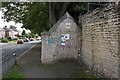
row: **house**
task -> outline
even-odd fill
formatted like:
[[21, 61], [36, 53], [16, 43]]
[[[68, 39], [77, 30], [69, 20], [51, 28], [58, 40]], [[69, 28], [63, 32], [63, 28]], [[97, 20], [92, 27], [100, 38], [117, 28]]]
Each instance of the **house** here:
[[6, 25], [3, 29], [5, 30], [5, 33], [4, 37], [9, 37], [10, 28], [9, 30], [9, 27], [8, 29]]
[[17, 27], [12, 27], [9, 29], [11, 29], [16, 37], [19, 35], [20, 35], [21, 32], [18, 30], [17, 31]]
[[11, 28], [9, 32], [9, 37], [14, 38], [15, 38], [15, 33]]
[[14, 37], [14, 31], [11, 29], [7, 28], [7, 26], [6, 26], [2, 29], [4, 29], [5, 33], [4, 37]]
[[1, 28], [0, 29], [0, 38], [3, 38], [5, 35], [5, 30]]

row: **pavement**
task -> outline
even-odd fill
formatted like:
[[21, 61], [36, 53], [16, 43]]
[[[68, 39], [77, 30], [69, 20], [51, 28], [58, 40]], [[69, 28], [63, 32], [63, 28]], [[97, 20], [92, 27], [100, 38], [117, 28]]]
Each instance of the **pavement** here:
[[74, 73], [78, 72], [77, 71], [78, 63], [75, 61], [67, 61], [69, 62], [62, 61], [55, 64], [42, 64], [41, 61], [40, 57], [41, 55], [41, 44], [39, 43], [37, 44], [26, 52], [27, 53], [23, 53], [25, 54], [21, 56], [17, 61], [17, 63], [19, 67], [20, 72], [24, 74], [25, 76], [25, 78], [74, 78]]
[[0, 43], [0, 48], [5, 48], [3, 47], [9, 46], [17, 43], [15, 42], [11, 43]]
[[[20, 54], [24, 52], [34, 45], [40, 41], [29, 41], [31, 42], [26, 42], [23, 44], [11, 43], [7, 43], [3, 45], [2, 44], [2, 48], [0, 48], [0, 49], [2, 52], [2, 56], [10, 54], [16, 53], [17, 56], [22, 55]], [[3, 46], [4, 46], [5, 47], [3, 47]]]
[[3, 73], [4, 73], [10, 68], [14, 65], [15, 59], [21, 57], [19, 56], [23, 55], [23, 53], [27, 52], [29, 49], [41, 41], [31, 41], [29, 42], [25, 42], [24, 44], [10, 43], [3, 43], [1, 48], [0, 49], [0, 60], [2, 61], [2, 65]]

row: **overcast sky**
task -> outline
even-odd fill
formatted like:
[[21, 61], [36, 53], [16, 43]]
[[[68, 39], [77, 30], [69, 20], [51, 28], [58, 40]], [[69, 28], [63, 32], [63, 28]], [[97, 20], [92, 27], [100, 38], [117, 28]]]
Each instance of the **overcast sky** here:
[[[3, 14], [1, 10], [0, 11], [0, 28], [3, 28], [5, 25], [9, 28], [10, 25], [16, 26], [18, 30], [22, 31], [24, 29], [20, 28], [22, 27], [22, 24], [18, 23], [16, 25], [14, 21], [8, 22], [4, 22], [4, 19], [2, 19]], [[29, 32], [29, 30], [26, 30], [26, 32]]]

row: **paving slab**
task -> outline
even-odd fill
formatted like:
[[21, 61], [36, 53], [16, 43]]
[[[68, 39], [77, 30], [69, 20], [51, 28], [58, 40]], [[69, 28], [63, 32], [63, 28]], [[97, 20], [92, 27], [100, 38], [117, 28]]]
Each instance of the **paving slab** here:
[[76, 61], [66, 62], [62, 61], [64, 62], [60, 62], [53, 64], [42, 64], [41, 61], [40, 57], [41, 55], [40, 50], [41, 52], [41, 44], [39, 43], [40, 44], [36, 44], [35, 47], [34, 47], [27, 52], [19, 59], [18, 60], [17, 62], [20, 68], [20, 72], [22, 72], [25, 76], [25, 78], [72, 78], [74, 73], [78, 70], [77, 69], [78, 63]]

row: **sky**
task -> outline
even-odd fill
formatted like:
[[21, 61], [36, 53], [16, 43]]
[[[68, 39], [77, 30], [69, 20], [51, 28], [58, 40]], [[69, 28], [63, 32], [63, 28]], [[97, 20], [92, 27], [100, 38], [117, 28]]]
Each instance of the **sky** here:
[[[22, 33], [23, 29], [21, 28], [23, 24], [19, 23], [15, 24], [15, 22], [14, 21], [8, 22], [4, 22], [4, 19], [2, 19], [3, 14], [1, 10], [0, 11], [0, 28], [3, 28], [5, 25], [9, 28], [10, 25], [16, 26], [18, 31], [19, 29]], [[30, 31], [25, 29], [27, 34], [29, 31], [30, 33]]]

